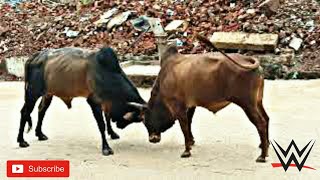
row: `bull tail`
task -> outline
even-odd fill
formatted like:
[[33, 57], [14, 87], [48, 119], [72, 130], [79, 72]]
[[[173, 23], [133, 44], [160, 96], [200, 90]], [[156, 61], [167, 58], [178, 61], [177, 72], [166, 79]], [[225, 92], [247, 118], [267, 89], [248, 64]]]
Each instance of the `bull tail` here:
[[240, 67], [245, 69], [252, 70], [257, 69], [260, 65], [259, 61], [256, 59], [251, 57], [246, 59], [247, 60], [252, 64], [250, 65], [244, 65], [240, 63], [235, 60], [219, 49], [215, 47], [213, 43], [210, 40], [203, 36], [198, 34], [196, 34], [195, 37], [199, 40], [215, 50], [220, 52], [221, 53], [228, 59], [236, 65]]
[[[25, 84], [25, 98], [24, 96], [25, 102], [27, 102], [28, 94], [30, 93], [29, 86], [30, 81], [29, 77], [31, 70], [31, 69], [30, 65], [33, 60], [41, 53], [39, 52], [38, 52], [34, 54], [26, 61], [25, 66], [24, 78]], [[32, 128], [32, 123], [31, 118], [27, 118], [28, 126], [27, 134]]]

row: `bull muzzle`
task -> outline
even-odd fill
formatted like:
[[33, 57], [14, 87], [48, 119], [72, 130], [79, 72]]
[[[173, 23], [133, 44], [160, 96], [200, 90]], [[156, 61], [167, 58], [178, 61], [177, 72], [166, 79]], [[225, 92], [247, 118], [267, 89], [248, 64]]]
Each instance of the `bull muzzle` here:
[[150, 135], [149, 136], [149, 142], [153, 143], [157, 143], [160, 142], [161, 138], [161, 135], [159, 134], [160, 135], [156, 134], [152, 134]]

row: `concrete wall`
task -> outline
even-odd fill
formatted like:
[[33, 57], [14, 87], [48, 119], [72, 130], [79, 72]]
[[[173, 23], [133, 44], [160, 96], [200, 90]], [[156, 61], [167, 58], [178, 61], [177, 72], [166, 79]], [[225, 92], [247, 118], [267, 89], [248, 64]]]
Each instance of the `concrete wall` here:
[[17, 77], [24, 77], [24, 65], [28, 57], [13, 57], [9, 58], [6, 58], [5, 61], [6, 72], [9, 74], [14, 75]]

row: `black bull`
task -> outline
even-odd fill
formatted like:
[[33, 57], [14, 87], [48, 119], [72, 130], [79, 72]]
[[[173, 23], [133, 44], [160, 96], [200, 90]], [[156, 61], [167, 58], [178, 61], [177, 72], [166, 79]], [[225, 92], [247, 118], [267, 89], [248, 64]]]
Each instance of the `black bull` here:
[[129, 123], [141, 121], [140, 110], [126, 104], [130, 102], [146, 104], [139, 94], [136, 88], [124, 73], [120, 66], [116, 55], [111, 48], [103, 48], [99, 50], [87, 50], [79, 48], [63, 48], [61, 49], [51, 49], [36, 53], [31, 58], [27, 60], [25, 67], [25, 102], [21, 112], [20, 126], [17, 141], [20, 147], [28, 147], [29, 145], [24, 139], [23, 134], [26, 122], [28, 122], [29, 127], [28, 131], [32, 128], [32, 123], [30, 114], [33, 110], [37, 100], [42, 97], [39, 107], [38, 118], [36, 129], [36, 135], [39, 140], [48, 140], [47, 136], [42, 132], [41, 127], [46, 111], [50, 105], [53, 96], [57, 96], [63, 100], [69, 109], [71, 106], [71, 102], [74, 97], [85, 97], [92, 111], [98, 125], [102, 140], [102, 151], [104, 155], [114, 154], [107, 142], [105, 135], [105, 123], [103, 117], [103, 111], [106, 118], [108, 132], [113, 139], [120, 138], [112, 129], [110, 123], [110, 118], [117, 123], [118, 128], [125, 128]]

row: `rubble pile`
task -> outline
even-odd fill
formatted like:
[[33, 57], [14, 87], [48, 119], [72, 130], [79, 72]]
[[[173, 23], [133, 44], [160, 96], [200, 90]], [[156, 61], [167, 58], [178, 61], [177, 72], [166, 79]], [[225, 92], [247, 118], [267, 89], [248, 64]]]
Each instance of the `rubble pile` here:
[[281, 53], [283, 49], [291, 48], [297, 53], [307, 52], [306, 59], [320, 58], [312, 53], [320, 49], [320, 6], [315, 0], [282, 0], [279, 7], [273, 4], [270, 8], [261, 7], [262, 1], [256, 1], [250, 6], [245, 5], [243, 1], [239, 1], [234, 5], [228, 0], [153, 0], [136, 1], [124, 0], [110, 1], [98, 0], [88, 5], [79, 6], [77, 3], [61, 4], [56, 3], [52, 4], [41, 3], [33, 0], [26, 0], [15, 6], [5, 4], [0, 7], [0, 60], [6, 57], [28, 55], [45, 48], [56, 48], [68, 46], [88, 47], [93, 48], [109, 45], [117, 50], [119, 54], [126, 53], [150, 55], [157, 52], [154, 34], [150, 32], [145, 33], [139, 41], [130, 49], [130, 46], [142, 32], [133, 27], [132, 20], [144, 15], [148, 17], [156, 17], [161, 19], [161, 24], [165, 27], [174, 20], [182, 20], [184, 28], [178, 28], [173, 25], [169, 34], [170, 39], [174, 39], [182, 53], [199, 53], [204, 51], [205, 47], [198, 44], [192, 38], [195, 33], [200, 33], [210, 38], [214, 32], [226, 31], [224, 32], [239, 31], [254, 33], [275, 33], [279, 35], [279, 42], [275, 53]]

